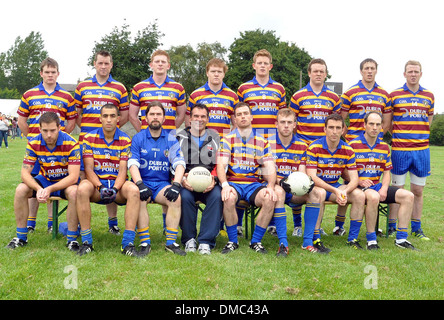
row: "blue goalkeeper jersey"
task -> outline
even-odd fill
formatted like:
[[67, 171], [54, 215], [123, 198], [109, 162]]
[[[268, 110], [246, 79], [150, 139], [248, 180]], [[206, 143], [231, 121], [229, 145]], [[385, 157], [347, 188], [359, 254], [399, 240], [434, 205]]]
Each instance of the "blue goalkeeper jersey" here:
[[131, 150], [128, 164], [128, 168], [135, 164], [139, 169], [142, 180], [152, 182], [170, 181], [170, 168], [173, 172], [179, 164], [185, 168], [185, 161], [174, 132], [169, 133], [162, 129], [160, 135], [157, 139], [152, 137], [149, 129], [142, 130], [133, 137], [131, 145]]

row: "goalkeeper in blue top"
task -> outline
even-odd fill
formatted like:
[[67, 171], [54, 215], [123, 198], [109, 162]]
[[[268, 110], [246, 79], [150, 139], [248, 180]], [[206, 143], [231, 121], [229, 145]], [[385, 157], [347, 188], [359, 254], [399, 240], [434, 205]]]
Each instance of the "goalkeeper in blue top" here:
[[131, 138], [117, 127], [120, 117], [119, 109], [114, 104], [106, 104], [101, 109], [100, 117], [101, 127], [86, 134], [83, 139], [83, 157], [86, 179], [82, 180], [78, 188], [76, 204], [79, 206], [77, 212], [81, 228], [81, 234], [83, 243], [78, 252], [79, 256], [93, 251], [91, 225], [91, 211], [90, 202], [106, 205], [113, 202], [122, 205], [126, 204], [125, 213], [125, 230], [123, 236], [121, 248], [121, 253], [131, 256], [139, 255], [134, 246], [135, 230], [140, 206], [139, 191], [136, 185], [127, 179], [127, 165], [131, 144]]
[[[149, 226], [149, 217], [147, 209], [147, 201], [151, 201], [168, 207], [165, 220], [166, 228], [166, 243], [165, 250], [180, 255], [186, 254], [176, 242], [181, 214], [181, 200], [180, 195], [181, 183], [185, 170], [185, 161], [174, 132], [168, 132], [161, 128], [165, 120], [165, 111], [160, 101], [153, 101], [148, 106], [146, 112], [146, 119], [148, 123], [148, 128], [142, 130], [132, 138], [131, 154], [128, 164], [132, 179], [139, 188], [141, 204], [137, 226], [141, 243], [140, 254], [145, 255], [149, 253], [151, 249]], [[174, 177], [171, 182], [170, 171], [174, 172]]]

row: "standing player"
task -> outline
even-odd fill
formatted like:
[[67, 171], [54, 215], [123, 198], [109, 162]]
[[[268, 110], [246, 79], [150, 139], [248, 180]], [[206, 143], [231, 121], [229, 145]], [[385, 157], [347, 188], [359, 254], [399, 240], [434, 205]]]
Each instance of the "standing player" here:
[[[304, 222], [303, 241], [302, 248], [311, 252], [319, 252], [313, 245], [313, 241], [314, 231], [320, 210], [324, 203], [326, 194], [325, 190], [315, 186], [307, 195], [301, 196], [292, 195], [290, 186], [286, 183], [287, 177], [293, 172], [300, 171], [305, 173], [306, 161], [306, 153], [307, 145], [302, 141], [297, 138], [294, 132], [296, 125], [294, 112], [287, 108], [279, 110], [276, 123], [277, 135], [270, 137], [269, 142], [276, 163], [277, 177], [277, 184], [281, 186], [286, 193], [282, 195], [278, 196], [278, 203], [276, 207], [284, 206], [286, 204], [293, 208], [296, 203], [299, 206], [305, 203], [306, 207], [304, 215]], [[286, 235], [286, 225], [285, 216], [283, 218], [284, 223], [276, 223], [276, 227], [277, 235]], [[302, 236], [302, 228], [299, 220], [295, 229], [299, 227]]]
[[324, 136], [325, 136], [324, 126], [326, 118], [331, 114], [340, 112], [341, 105], [341, 101], [339, 96], [325, 85], [325, 81], [328, 73], [327, 66], [324, 60], [320, 59], [313, 59], [308, 66], [308, 73], [310, 81], [305, 87], [295, 93], [291, 98], [289, 108], [295, 112], [297, 119], [297, 125], [296, 129], [297, 137], [308, 144]]
[[187, 127], [190, 125], [190, 109], [196, 104], [201, 103], [207, 106], [209, 110], [209, 116], [207, 128], [217, 131], [221, 137], [231, 131], [232, 119], [234, 108], [239, 101], [236, 93], [226, 86], [223, 80], [228, 69], [228, 68], [223, 60], [218, 58], [213, 58], [206, 64], [206, 73], [208, 80], [206, 84], [191, 93], [187, 110], [185, 123]]
[[[80, 249], [76, 240], [77, 236], [78, 221], [76, 211], [76, 195], [80, 164], [80, 149], [77, 141], [67, 133], [61, 131], [60, 119], [57, 113], [49, 111], [45, 113], [39, 118], [40, 134], [28, 142], [21, 172], [21, 178], [23, 182], [19, 184], [16, 190], [14, 201], [14, 209], [17, 226], [16, 235], [6, 247], [12, 249], [27, 244], [27, 237], [28, 231], [26, 223], [29, 212], [28, 199], [32, 197], [37, 199], [38, 203], [46, 203], [50, 196], [57, 196], [68, 200], [67, 217], [68, 224], [67, 247], [73, 251]], [[40, 163], [40, 173], [36, 176], [32, 176], [32, 171], [36, 163]]]
[[[392, 176], [392, 185], [403, 188], [406, 180], [407, 172], [410, 172], [410, 190], [414, 195], [414, 201], [411, 225], [411, 231], [413, 235], [423, 240], [431, 240], [424, 235], [421, 224], [421, 220], [423, 205], [423, 192], [427, 177], [431, 174], [429, 141], [430, 129], [432, 123], [434, 111], [434, 94], [421, 86], [419, 82], [422, 76], [422, 71], [421, 64], [416, 61], [408, 61], [405, 66], [404, 76], [407, 82], [400, 88], [391, 93], [393, 114], [392, 131], [392, 161], [393, 165]], [[390, 209], [391, 228], [395, 226], [394, 220], [396, 219], [397, 205]]]
[[[138, 132], [148, 127], [148, 123], [146, 118], [148, 105], [153, 101], [157, 101], [161, 102], [165, 110], [165, 122], [162, 128], [169, 131], [179, 128], [185, 119], [186, 106], [185, 95], [185, 91], [183, 87], [180, 83], [176, 82], [168, 77], [167, 73], [170, 68], [170, 58], [167, 52], [162, 50], [157, 50], [151, 55], [150, 67], [153, 73], [149, 78], [135, 85], [132, 90], [132, 94], [129, 115], [129, 119], [133, 126]], [[141, 114], [141, 122], [139, 119], [139, 111]]]
[[113, 104], [107, 104], [101, 107], [100, 119], [102, 127], [89, 132], [83, 138], [83, 158], [86, 178], [81, 181], [77, 193], [77, 213], [81, 227], [82, 245], [79, 251], [79, 256], [93, 251], [93, 242], [91, 226], [91, 209], [90, 202], [101, 204], [108, 204], [114, 202], [120, 205], [126, 204], [125, 213], [125, 227], [121, 247], [121, 253], [132, 256], [137, 254], [134, 246], [135, 230], [140, 207], [139, 190], [133, 183], [127, 180], [127, 163], [131, 145], [131, 138], [117, 127], [120, 118], [118, 108]]
[[[398, 214], [399, 218], [399, 223], [395, 243], [395, 245], [402, 248], [415, 249], [407, 240], [407, 228], [411, 217], [414, 195], [409, 191], [398, 188], [390, 185], [390, 171], [392, 167], [390, 156], [390, 149], [388, 145], [379, 139], [382, 126], [383, 118], [378, 111], [371, 111], [364, 116], [364, 133], [349, 143], [355, 152], [359, 178], [358, 188], [362, 189], [365, 193], [366, 201], [365, 215], [367, 234], [367, 250], [379, 249], [375, 229], [378, 216], [378, 209], [379, 203], [396, 203], [400, 205]], [[351, 238], [357, 239], [359, 233], [360, 225], [356, 224], [354, 230], [350, 229]]]
[[376, 83], [376, 77], [378, 65], [375, 60], [368, 58], [361, 62], [360, 67], [360, 71], [362, 78], [359, 82], [350, 88], [341, 96], [342, 102], [341, 114], [345, 121], [349, 117], [351, 123], [344, 134], [347, 141], [351, 141], [364, 133], [364, 117], [368, 112], [375, 111], [380, 112], [383, 118], [380, 136], [381, 140], [385, 133], [389, 130], [391, 119], [391, 101], [389, 93]]
[[240, 102], [245, 102], [250, 106], [253, 117], [252, 126], [254, 131], [266, 138], [276, 133], [275, 123], [278, 110], [286, 106], [286, 94], [285, 89], [282, 85], [271, 78], [270, 72], [273, 67], [271, 54], [266, 49], [261, 49], [254, 54], [252, 67], [255, 71], [255, 77], [251, 80], [240, 85], [237, 92]]
[[[377, 84], [375, 78], [377, 73], [378, 63], [374, 60], [369, 58], [362, 61], [360, 65], [360, 72], [363, 79], [346, 91], [341, 97], [342, 102], [341, 114], [345, 121], [349, 116], [350, 122], [349, 128], [345, 128], [344, 136], [348, 142], [364, 133], [364, 116], [371, 111], [377, 111], [382, 114], [383, 119], [380, 137], [382, 140], [383, 135], [389, 130], [391, 121], [391, 101], [389, 93]], [[343, 227], [345, 220], [347, 206], [338, 208], [338, 212], [335, 218], [335, 227], [333, 230], [333, 235], [344, 235], [346, 231]]]
[[[60, 87], [57, 81], [59, 74], [59, 67], [57, 61], [51, 58], [45, 58], [40, 65], [40, 74], [42, 81], [39, 85], [25, 92], [22, 97], [18, 111], [18, 125], [22, 133], [30, 140], [40, 134], [39, 125], [39, 120], [42, 115], [47, 112], [53, 112], [57, 113], [60, 119], [60, 129], [70, 134], [74, 128], [77, 115], [75, 111], [74, 100], [69, 92]], [[39, 203], [34, 197], [29, 200], [29, 206], [30, 210], [27, 225], [29, 232], [34, 232], [36, 225], [36, 219], [39, 206]], [[52, 231], [52, 206], [48, 206], [48, 231]], [[34, 176], [39, 175], [40, 167], [37, 161], [31, 174]]]
[[[270, 73], [273, 67], [272, 60], [272, 55], [265, 49], [261, 49], [256, 52], [253, 57], [253, 62], [252, 66], [255, 71], [255, 75], [253, 79], [244, 83], [239, 86], [237, 93], [240, 102], [245, 102], [250, 106], [253, 116], [252, 127], [255, 132], [267, 139], [270, 136], [276, 133], [275, 123], [278, 110], [286, 106], [286, 92], [284, 86], [271, 78]], [[242, 234], [242, 227], [243, 209], [237, 209], [239, 218], [239, 233]], [[274, 234], [274, 225], [269, 231]]]
[[[350, 223], [351, 229], [357, 224], [362, 223], [362, 218], [364, 210], [365, 196], [361, 189], [357, 189], [359, 178], [356, 168], [355, 155], [353, 149], [345, 142], [341, 140], [342, 133], [345, 125], [343, 118], [338, 113], [333, 113], [326, 118], [325, 125], [325, 137], [319, 139], [310, 144], [307, 150], [307, 174], [312, 177], [315, 185], [327, 191], [326, 201], [337, 202], [341, 207], [351, 202]], [[327, 254], [330, 250], [322, 244], [319, 231], [322, 219], [322, 214], [320, 214], [315, 230], [314, 247]], [[347, 169], [350, 180], [348, 184], [341, 185], [338, 181], [344, 172]], [[349, 239], [348, 244], [353, 247], [358, 245], [356, 239]]]
[[[260, 242], [273, 215], [285, 215], [285, 207], [279, 208], [278, 212], [274, 211], [277, 198], [275, 188], [282, 189], [275, 185], [276, 173], [272, 155], [267, 140], [253, 131], [252, 125], [253, 117], [250, 106], [244, 102], [240, 102], [235, 108], [235, 121], [237, 128], [222, 138], [220, 151], [217, 160], [217, 175], [222, 187], [223, 214], [229, 240], [221, 253], [228, 253], [238, 248], [238, 239], [237, 230], [238, 216], [236, 212], [237, 201], [244, 200], [261, 208], [256, 220], [256, 226], [250, 244], [250, 248], [259, 253], [267, 252]], [[286, 247], [284, 242], [284, 256], [288, 251], [288, 243]], [[262, 179], [266, 181], [267, 185], [261, 184]]]
[[[181, 201], [180, 192], [182, 187], [180, 183], [183, 177], [185, 169], [185, 162], [178, 142], [175, 136], [162, 128], [165, 118], [165, 111], [160, 101], [152, 101], [146, 108], [146, 121], [149, 127], [141, 131], [133, 137], [131, 148], [131, 156], [128, 162], [129, 169], [133, 180], [139, 188], [141, 200], [139, 218], [137, 223], [138, 233], [141, 240], [141, 246], [140, 255], [147, 255], [151, 249], [151, 245], [149, 229], [149, 217], [147, 209], [147, 201], [151, 201], [167, 207], [167, 213], [165, 219], [165, 225], [166, 241], [165, 250], [180, 255], [187, 255], [176, 242], [181, 214]], [[175, 175], [171, 184], [170, 173], [170, 166]]]
[[[129, 107], [127, 90], [123, 84], [113, 79], [110, 73], [113, 66], [113, 62], [111, 54], [106, 51], [100, 51], [95, 54], [94, 67], [97, 73], [90, 79], [79, 83], [75, 92], [75, 102], [78, 115], [77, 124], [81, 129], [79, 140], [80, 145], [82, 148], [83, 138], [85, 134], [101, 127], [100, 116], [100, 111], [102, 106], [109, 103], [113, 104], [119, 108], [120, 116], [119, 127], [123, 126], [128, 120], [128, 111]], [[118, 228], [117, 213], [117, 206], [115, 203], [107, 204], [108, 218], [108, 224], [109, 232], [116, 234], [120, 234], [120, 229]], [[82, 160], [80, 178], [85, 178], [83, 163]]]

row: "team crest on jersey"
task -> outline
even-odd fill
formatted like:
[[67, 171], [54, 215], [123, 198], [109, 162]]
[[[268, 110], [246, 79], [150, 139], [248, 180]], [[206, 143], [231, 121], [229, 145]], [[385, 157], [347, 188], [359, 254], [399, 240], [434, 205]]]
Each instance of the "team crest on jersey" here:
[[74, 157], [76, 158], [74, 159], [80, 159], [80, 151], [75, 151]]
[[167, 159], [168, 158], [169, 152], [169, 150], [164, 150], [164, 155]]
[[168, 92], [168, 97], [172, 99], [175, 98], [175, 94], [171, 92], [169, 94]]
[[230, 102], [226, 100], [224, 102], [225, 107], [226, 106], [230, 106]]
[[58, 102], [57, 105], [58, 108], [63, 108], [63, 106], [64, 106], [62, 102]]
[[344, 161], [343, 160], [339, 160], [338, 163], [341, 167], [344, 163]]
[[298, 155], [294, 155], [293, 158], [294, 161], [298, 161], [299, 160], [299, 156]]
[[379, 103], [384, 104], [384, 99], [381, 97], [379, 97], [378, 100]]
[[379, 160], [382, 161], [384, 160], [384, 155], [382, 154], [380, 155], [379, 156]]
[[67, 163], [67, 161], [66, 157], [62, 157], [61, 159], [61, 163], [64, 165], [68, 164]]

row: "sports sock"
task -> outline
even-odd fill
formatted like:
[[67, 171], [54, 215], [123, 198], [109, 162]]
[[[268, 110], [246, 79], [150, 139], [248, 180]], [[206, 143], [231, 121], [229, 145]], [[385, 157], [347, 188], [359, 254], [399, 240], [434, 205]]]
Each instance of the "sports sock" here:
[[80, 233], [82, 239], [82, 243], [87, 242], [85, 243], [91, 244], [93, 243], [92, 234], [92, 229], [87, 229], [85, 230], [81, 230]]
[[394, 219], [389, 219], [389, 225], [388, 223], [389, 229], [395, 229], [396, 231], [396, 226], [397, 220], [396, 218]]
[[28, 231], [27, 227], [23, 228], [16, 228], [16, 232], [17, 238], [18, 238], [24, 241], [27, 241], [27, 235]]
[[[314, 235], [316, 223], [319, 215], [320, 209], [320, 204], [318, 203], [307, 203], [305, 208], [304, 217], [304, 224], [303, 243], [303, 247], [312, 246], [313, 244]], [[319, 229], [318, 231], [318, 236], [319, 234]]]
[[47, 227], [48, 229], [53, 226], [53, 217], [51, 216], [52, 217], [48, 217]]
[[338, 213], [335, 217], [335, 226], [338, 227], [343, 228], [343, 226], [345, 222], [346, 216], [338, 215]]
[[117, 227], [118, 225], [118, 218], [116, 217], [110, 217], [109, 216], [108, 221], [109, 228], [111, 228], [115, 226]]
[[250, 244], [251, 243], [261, 242], [262, 238], [266, 231], [266, 229], [261, 227], [257, 225], [256, 224], [252, 237]]
[[420, 228], [421, 230], [421, 220], [419, 219], [413, 219], [412, 217], [411, 222], [411, 231], [413, 232], [417, 232]]
[[244, 208], [237, 208], [236, 206], [236, 210], [238, 217], [238, 224], [236, 225], [241, 226], [242, 226], [243, 220], [243, 218], [245, 210]]
[[315, 227], [313, 234], [313, 242], [314, 242], [319, 239], [319, 240], [321, 239], [320, 230], [321, 229], [316, 229]]
[[227, 225], [226, 228], [227, 233], [228, 237], [228, 241], [236, 243], [238, 243], [237, 226], [237, 224], [230, 226]]
[[362, 221], [363, 220], [357, 220], [351, 219], [350, 222], [350, 228], [348, 237], [348, 241], [352, 241], [356, 239], [357, 241]]
[[407, 239], [408, 233], [408, 229], [406, 228], [402, 228], [398, 227], [396, 235], [396, 240], [399, 241], [403, 241]]
[[275, 208], [274, 211], [274, 215], [272, 220], [274, 220], [276, 228], [277, 235], [279, 240], [279, 245], [282, 244], [286, 247], [288, 247], [287, 233], [286, 216], [286, 212], [285, 207], [281, 207], [283, 208]]
[[374, 241], [378, 240], [377, 239], [376, 232], [374, 231], [372, 232], [367, 232], [366, 235], [367, 242]]
[[162, 214], [163, 222], [163, 228], [165, 231], [166, 227], [166, 217], [167, 213], [163, 212]]
[[302, 205], [298, 205], [296, 206], [290, 208], [292, 208], [293, 222], [294, 227], [302, 227]]
[[72, 241], [76, 241], [79, 234], [78, 235], [78, 230], [72, 231], [68, 229], [67, 234], [67, 241], [68, 243]]
[[36, 225], [36, 217], [28, 217], [27, 222], [27, 227], [31, 227], [35, 229]]
[[148, 243], [146, 244], [150, 244], [150, 236], [149, 227], [145, 227], [147, 228], [137, 229], [137, 232], [140, 239], [141, 244]]
[[122, 241], [122, 248], [124, 248], [130, 243], [134, 244], [135, 236], [136, 235], [135, 231], [130, 230], [126, 229], [125, 229], [123, 234]]
[[167, 246], [172, 244], [175, 243], [176, 239], [177, 239], [178, 231], [177, 229], [173, 229], [173, 228], [166, 227], [166, 244]]

